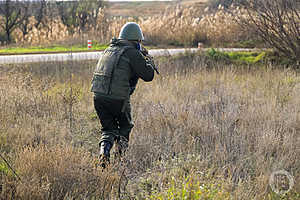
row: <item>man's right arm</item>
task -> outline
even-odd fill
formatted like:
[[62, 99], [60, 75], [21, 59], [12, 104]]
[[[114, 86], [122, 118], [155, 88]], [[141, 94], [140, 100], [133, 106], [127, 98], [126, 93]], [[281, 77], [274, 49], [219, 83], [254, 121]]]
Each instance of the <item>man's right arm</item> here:
[[126, 52], [127, 55], [130, 60], [131, 67], [138, 77], [147, 82], [149, 82], [153, 80], [154, 76], [154, 71], [153, 67], [149, 66], [146, 61], [144, 57], [138, 50], [134, 49], [128, 49]]

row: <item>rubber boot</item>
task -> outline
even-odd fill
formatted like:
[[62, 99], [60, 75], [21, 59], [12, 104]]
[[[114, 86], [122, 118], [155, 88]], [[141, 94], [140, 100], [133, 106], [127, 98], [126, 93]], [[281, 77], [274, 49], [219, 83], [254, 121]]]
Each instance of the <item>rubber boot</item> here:
[[102, 168], [106, 168], [109, 163], [110, 155], [110, 151], [112, 147], [112, 144], [111, 143], [107, 141], [104, 141], [100, 143], [100, 147], [99, 158], [100, 165]]
[[126, 138], [118, 137], [116, 140], [116, 148], [115, 157], [119, 160], [121, 161], [121, 159], [124, 155], [128, 147], [128, 140]]

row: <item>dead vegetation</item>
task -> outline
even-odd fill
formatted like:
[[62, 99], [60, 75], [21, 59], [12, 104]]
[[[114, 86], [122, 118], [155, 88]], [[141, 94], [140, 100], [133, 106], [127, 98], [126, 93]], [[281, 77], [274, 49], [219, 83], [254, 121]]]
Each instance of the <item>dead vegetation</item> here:
[[72, 45], [81, 44], [85, 44], [87, 39], [97, 40], [100, 43], [107, 43], [113, 37], [118, 37], [118, 34], [123, 24], [129, 21], [137, 21], [142, 27], [148, 44], [155, 45], [195, 46], [200, 42], [210, 45], [218, 46], [221, 45], [228, 45], [242, 41], [252, 39], [251, 31], [240, 28], [234, 20], [232, 16], [220, 8], [216, 13], [208, 9], [204, 9], [204, 6], [188, 6], [179, 4], [167, 7], [164, 11], [158, 14], [146, 17], [132, 17], [116, 16], [110, 17], [108, 13], [109, 9], [103, 8], [99, 9], [95, 25], [87, 24], [82, 32], [80, 27], [73, 27], [72, 31], [64, 24], [58, 16], [48, 16], [44, 17], [44, 23], [37, 28], [32, 25], [37, 22], [33, 17], [29, 19], [31, 29], [25, 37], [20, 29], [16, 29], [13, 34], [16, 44], [47, 45], [58, 43], [63, 43], [68, 44], [72, 40]]
[[4, 162], [0, 162], [1, 199], [164, 199], [168, 199], [171, 194], [181, 196], [183, 191], [193, 199], [277, 199], [276, 194], [272, 193], [268, 182], [271, 173], [282, 168], [286, 170], [295, 178], [295, 185], [286, 198], [295, 199], [299, 196], [299, 154], [299, 122], [300, 104], [299, 97], [300, 81], [298, 72], [291, 69], [285, 69], [270, 65], [246, 66], [226, 65], [211, 61], [205, 55], [185, 55], [185, 56], [161, 58], [158, 62], [161, 70], [161, 76], [157, 76], [152, 83], [140, 83], [132, 99], [135, 126], [131, 136], [130, 147], [122, 163], [112, 157], [112, 167], [103, 171], [95, 166], [100, 134], [100, 126], [92, 105], [92, 95], [89, 91], [91, 77], [95, 62], [68, 62], [2, 66], [0, 76], [0, 123], [0, 140], [1, 154], [5, 156], [20, 177], [21, 181], [14, 175]]

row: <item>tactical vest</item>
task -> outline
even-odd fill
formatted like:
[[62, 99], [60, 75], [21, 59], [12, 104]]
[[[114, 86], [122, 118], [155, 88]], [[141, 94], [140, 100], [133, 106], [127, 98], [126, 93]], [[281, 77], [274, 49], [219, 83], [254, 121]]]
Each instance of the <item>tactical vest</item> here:
[[130, 92], [130, 83], [129, 83], [133, 73], [129, 64], [130, 60], [122, 55], [126, 50], [130, 48], [135, 48], [131, 46], [124, 46], [112, 45], [106, 49], [100, 57], [93, 75], [91, 91], [97, 93], [101, 95], [109, 96], [113, 98], [121, 99], [125, 99], [129, 98]]

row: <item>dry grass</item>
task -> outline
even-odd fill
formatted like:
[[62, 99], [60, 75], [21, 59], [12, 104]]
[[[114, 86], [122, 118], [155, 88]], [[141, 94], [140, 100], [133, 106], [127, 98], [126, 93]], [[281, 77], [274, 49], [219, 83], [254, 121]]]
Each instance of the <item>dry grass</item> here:
[[132, 132], [129, 149], [122, 163], [112, 158], [112, 167], [104, 171], [95, 166], [98, 147], [97, 143], [100, 136], [100, 126], [93, 108], [92, 95], [89, 91], [90, 82], [95, 62], [75, 62], [36, 64], [17, 66], [2, 66], [0, 76], [0, 126], [1, 139], [0, 144], [1, 152], [10, 162], [22, 180], [20, 182], [9, 169], [0, 168], [2, 186], [0, 192], [2, 199], [152, 199], [167, 199], [170, 194], [176, 195], [185, 190], [191, 195], [205, 195], [198, 197], [209, 199], [278, 199], [270, 190], [268, 182], [271, 173], [280, 169], [288, 170], [295, 178], [295, 185], [287, 198], [294, 199], [299, 197], [300, 151], [299, 147], [300, 79], [297, 71], [286, 69], [280, 69], [275, 66], [237, 66], [212, 62], [202, 55], [187, 55], [178, 57], [162, 58], [158, 60], [162, 75], [156, 77], [152, 83], [140, 83], [132, 99], [135, 126]]
[[[188, 6], [179, 4], [167, 7], [164, 11], [157, 14], [146, 17], [127, 16], [113, 17], [109, 17], [109, 9], [100, 9], [96, 26], [89, 25], [84, 33], [79, 34], [79, 30], [75, 30], [75, 34], [71, 34], [58, 18], [52, 20], [47, 18], [46, 21], [47, 26], [38, 29], [34, 28], [24, 39], [19, 29], [13, 33], [17, 44], [29, 44], [38, 45], [36, 44], [49, 45], [55, 43], [73, 44], [71, 45], [80, 44], [85, 45], [88, 39], [96, 40], [102, 43], [107, 43], [113, 37], [117, 37], [122, 26], [129, 21], [137, 21], [141, 26], [148, 44], [155, 45], [195, 46], [200, 42], [212, 46], [232, 46], [242, 41], [257, 40], [256, 36], [252, 31], [243, 29], [236, 23], [235, 18], [221, 7], [217, 12], [206, 9], [202, 6]], [[234, 11], [238, 17], [239, 9]]]

